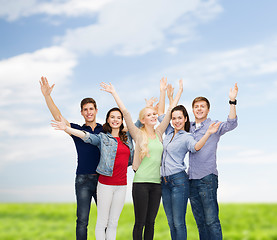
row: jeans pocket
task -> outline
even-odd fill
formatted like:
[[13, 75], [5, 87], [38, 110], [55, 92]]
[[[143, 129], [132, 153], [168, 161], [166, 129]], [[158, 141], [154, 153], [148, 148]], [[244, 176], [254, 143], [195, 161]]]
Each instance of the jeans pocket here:
[[185, 186], [185, 182], [187, 181], [185, 177], [184, 176], [180, 177], [182, 176], [178, 177], [174, 179], [172, 179], [172, 182], [171, 180], [173, 186]]
[[200, 179], [200, 184], [203, 185], [207, 185], [205, 186], [210, 187], [214, 189], [214, 188], [217, 189], [218, 187], [218, 176], [215, 175], [215, 174], [211, 174], [204, 177], [205, 178]]

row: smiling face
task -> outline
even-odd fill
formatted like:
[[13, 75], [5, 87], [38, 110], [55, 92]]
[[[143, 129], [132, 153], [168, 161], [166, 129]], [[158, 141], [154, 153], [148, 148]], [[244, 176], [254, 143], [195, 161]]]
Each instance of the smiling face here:
[[140, 119], [141, 123], [145, 125], [152, 126], [154, 127], [156, 125], [157, 121], [157, 115], [156, 111], [152, 108], [147, 107], [143, 109], [140, 114]]
[[111, 113], [110, 111], [109, 118], [108, 116], [107, 122], [113, 130], [114, 129], [119, 129], [123, 122], [122, 115], [119, 111], [112, 111]]
[[96, 121], [96, 118], [97, 110], [94, 105], [93, 103], [88, 103], [84, 105], [83, 106], [81, 112], [81, 114], [84, 118], [86, 123], [91, 123]]
[[185, 128], [185, 124], [187, 120], [186, 116], [185, 118], [183, 112], [179, 110], [175, 110], [177, 111], [172, 112], [172, 124], [175, 129], [176, 133], [177, 132], [181, 130], [184, 130]]
[[207, 118], [209, 111], [208, 105], [206, 101], [198, 101], [194, 103], [193, 108], [193, 113], [195, 117], [195, 121], [198, 122], [202, 122], [207, 119]]

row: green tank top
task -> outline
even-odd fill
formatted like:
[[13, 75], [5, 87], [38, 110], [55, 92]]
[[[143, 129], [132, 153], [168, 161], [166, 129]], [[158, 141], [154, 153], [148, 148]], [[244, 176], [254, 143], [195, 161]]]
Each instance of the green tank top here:
[[149, 153], [150, 157], [145, 156], [142, 160], [142, 161], [138, 169], [135, 174], [133, 182], [143, 182], [156, 183], [160, 183], [160, 169], [161, 161], [163, 150], [163, 146], [156, 135], [155, 139], [148, 138], [148, 145]]

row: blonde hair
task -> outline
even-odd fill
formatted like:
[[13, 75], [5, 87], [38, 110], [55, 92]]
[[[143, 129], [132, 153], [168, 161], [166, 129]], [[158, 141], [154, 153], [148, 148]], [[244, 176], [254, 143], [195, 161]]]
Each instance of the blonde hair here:
[[[139, 158], [142, 160], [145, 156], [150, 157], [149, 153], [148, 144], [148, 136], [145, 127], [144, 123], [143, 126], [140, 128], [141, 132], [142, 138], [139, 144], [141, 150], [139, 154]], [[139, 120], [142, 121], [144, 119], [145, 115], [145, 113], [146, 109], [150, 109], [154, 110], [154, 108], [152, 107], [144, 107], [139, 113]]]

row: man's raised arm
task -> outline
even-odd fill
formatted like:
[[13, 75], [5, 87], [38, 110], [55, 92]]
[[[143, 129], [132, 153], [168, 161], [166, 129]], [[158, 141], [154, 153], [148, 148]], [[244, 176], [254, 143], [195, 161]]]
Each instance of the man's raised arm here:
[[[42, 76], [40, 81], [41, 91], [45, 99], [47, 105], [53, 117], [56, 121], [60, 121], [61, 120], [60, 117], [62, 115], [60, 111], [56, 105], [55, 104], [51, 96], [52, 89], [54, 88], [55, 84], [54, 84], [50, 87], [49, 83], [48, 82], [47, 78]], [[65, 118], [66, 125], [69, 126], [70, 126], [70, 124]]]
[[229, 92], [229, 97], [230, 99], [229, 104], [230, 102], [230, 107], [229, 118], [231, 119], [235, 119], [236, 117], [236, 101], [237, 103], [236, 99], [238, 91], [238, 87], [236, 82], [235, 85], [233, 89], [231, 88]]

